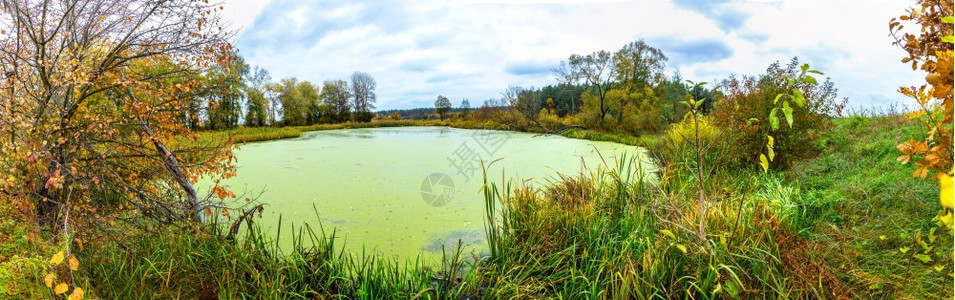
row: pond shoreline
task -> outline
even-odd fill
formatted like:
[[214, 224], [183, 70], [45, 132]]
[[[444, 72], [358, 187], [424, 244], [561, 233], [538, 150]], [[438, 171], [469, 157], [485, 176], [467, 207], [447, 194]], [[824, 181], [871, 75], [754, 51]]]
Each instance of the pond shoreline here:
[[[334, 124], [319, 124], [307, 126], [269, 127], [239, 127], [234, 129], [217, 131], [203, 131], [199, 132], [200, 139], [219, 139], [231, 136], [233, 142], [241, 144], [295, 138], [302, 136], [305, 132], [316, 131], [368, 128], [405, 127], [446, 127], [462, 129], [481, 129], [544, 134], [548, 133], [531, 132], [515, 130], [509, 126], [492, 122], [465, 121], [413, 120], [391, 120], [387, 121], [376, 121], [364, 123], [354, 123], [350, 122]], [[647, 148], [655, 141], [658, 135], [645, 135], [637, 137], [628, 135], [623, 135], [588, 129], [574, 128], [563, 132], [559, 135], [569, 138], [596, 141], [605, 141], [634, 146], [639, 146]]]

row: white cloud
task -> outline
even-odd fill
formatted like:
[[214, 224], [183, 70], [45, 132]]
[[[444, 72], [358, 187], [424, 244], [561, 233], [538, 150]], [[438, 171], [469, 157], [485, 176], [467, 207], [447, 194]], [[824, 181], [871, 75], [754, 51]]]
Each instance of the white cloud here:
[[616, 49], [641, 38], [670, 56], [669, 69], [679, 69], [687, 80], [710, 81], [734, 74], [758, 75], [774, 61], [786, 62], [794, 56], [831, 76], [842, 96], [848, 96], [852, 105], [888, 104], [905, 100], [895, 92], [897, 86], [917, 83], [922, 76], [901, 63], [902, 51], [890, 45], [887, 28], [888, 20], [902, 13], [912, 3], [884, 0], [829, 1], [813, 0], [757, 1], [621, 1], [537, 0], [511, 1], [466, 0], [401, 2], [397, 1], [334, 1], [306, 2], [275, 0], [268, 2], [242, 0], [226, 2], [225, 17], [243, 28], [235, 42], [249, 63], [267, 68], [275, 79], [292, 76], [315, 82], [331, 79], [345, 79], [356, 70], [368, 72], [378, 81], [379, 109], [429, 107], [439, 93], [457, 101], [467, 96], [474, 104], [495, 96], [510, 84], [541, 86], [555, 83], [554, 76], [546, 70], [571, 54]]

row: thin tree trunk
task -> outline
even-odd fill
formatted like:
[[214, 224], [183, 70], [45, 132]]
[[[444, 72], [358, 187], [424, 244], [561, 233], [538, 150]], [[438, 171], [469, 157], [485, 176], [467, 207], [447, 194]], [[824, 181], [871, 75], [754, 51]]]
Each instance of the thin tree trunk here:
[[[145, 118], [141, 117], [140, 120], [142, 128], [153, 144], [158, 154], [162, 159], [166, 169], [187, 195], [187, 201], [190, 209], [194, 211], [193, 219], [204, 223], [203, 209], [198, 199], [197, 193], [191, 182], [186, 178], [177, 159], [155, 136]], [[139, 102], [135, 96], [130, 87], [126, 86], [126, 91], [128, 95], [134, 102]], [[123, 80], [127, 80], [123, 72], [120, 73]]]

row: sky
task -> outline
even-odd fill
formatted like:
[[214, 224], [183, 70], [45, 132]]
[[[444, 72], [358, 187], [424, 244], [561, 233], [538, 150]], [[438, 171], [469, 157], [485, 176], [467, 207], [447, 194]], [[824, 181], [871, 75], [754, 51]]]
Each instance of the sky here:
[[432, 107], [438, 95], [447, 96], [456, 107], [466, 97], [474, 108], [490, 98], [498, 98], [509, 85], [537, 87], [558, 83], [552, 69], [572, 54], [587, 54], [601, 50], [616, 51], [628, 43], [640, 40], [663, 51], [668, 58], [666, 75], [679, 72], [684, 79], [714, 83], [733, 75], [759, 75], [773, 62], [787, 63], [793, 56], [826, 74], [853, 108], [900, 105], [912, 102], [897, 92], [899, 86], [919, 85], [925, 75], [900, 62], [906, 52], [891, 43], [888, 28], [889, 19], [900, 15], [915, 3], [904, 0], [758, 0], [742, 1], [720, 0], [634, 0], [630, 1], [542, 0], [451, 0], [375, 1], [225, 0], [223, 18], [237, 33], [233, 43], [250, 65], [267, 69], [275, 81], [288, 76], [317, 83], [332, 79], [348, 79], [356, 71], [368, 72], [377, 81], [377, 109]]

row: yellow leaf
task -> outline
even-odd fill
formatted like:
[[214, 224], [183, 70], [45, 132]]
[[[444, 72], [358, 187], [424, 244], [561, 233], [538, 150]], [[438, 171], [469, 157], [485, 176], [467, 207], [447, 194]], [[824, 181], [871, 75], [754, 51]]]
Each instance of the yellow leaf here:
[[939, 174], [940, 196], [940, 201], [941, 205], [952, 210], [953, 206], [953, 176], [948, 174]]
[[54, 289], [54, 293], [58, 295], [61, 294], [65, 293], [68, 289], [68, 285], [64, 283], [59, 283]]
[[760, 154], [759, 161], [760, 159], [760, 166], [763, 168], [764, 172], [768, 172], [768, 167], [769, 167], [767, 158], [766, 157], [764, 154]]
[[50, 263], [54, 265], [57, 265], [62, 262], [64, 258], [64, 254], [63, 251], [61, 251], [56, 254], [50, 259]]
[[69, 261], [69, 268], [74, 271], [77, 271], [78, 269], [79, 263], [75, 256], [76, 255], [71, 255]]
[[948, 212], [946, 215], [939, 217], [939, 220], [943, 222], [942, 223], [946, 225], [947, 228], [952, 229], [953, 227], [953, 216], [951, 212]]
[[68, 298], [68, 300], [79, 300], [84, 298], [84, 292], [82, 288], [78, 287], [77, 288], [76, 287]]
[[53, 288], [54, 274], [52, 273], [49, 274], [48, 273], [44, 279], [45, 285], [49, 288]]

